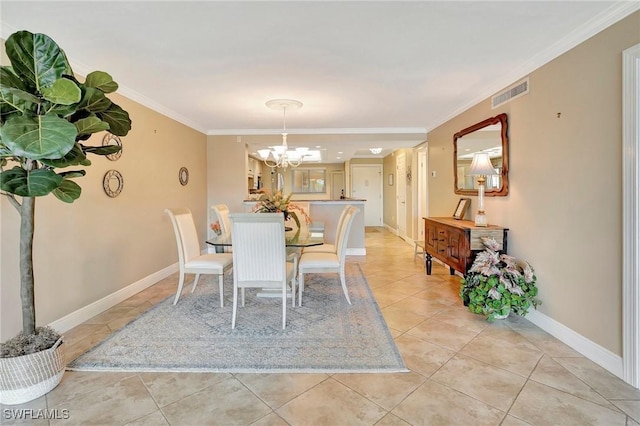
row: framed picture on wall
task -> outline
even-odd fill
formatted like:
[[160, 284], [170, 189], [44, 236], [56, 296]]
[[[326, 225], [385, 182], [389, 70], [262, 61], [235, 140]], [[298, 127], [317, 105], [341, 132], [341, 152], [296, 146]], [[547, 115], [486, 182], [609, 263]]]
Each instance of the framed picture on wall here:
[[460, 198], [459, 202], [457, 206], [453, 215], [453, 218], [459, 220], [464, 219], [465, 214], [470, 204], [470, 198]]

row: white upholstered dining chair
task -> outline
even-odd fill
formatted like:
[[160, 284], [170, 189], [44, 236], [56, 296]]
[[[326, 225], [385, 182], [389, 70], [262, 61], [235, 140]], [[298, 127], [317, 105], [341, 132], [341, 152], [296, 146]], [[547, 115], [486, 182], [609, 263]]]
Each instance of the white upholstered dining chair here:
[[344, 224], [344, 220], [348, 211], [353, 208], [351, 205], [346, 205], [343, 209], [337, 223], [335, 234], [333, 241], [329, 243], [325, 242], [324, 244], [315, 246], [306, 247], [301, 251], [304, 253], [325, 252], [336, 253], [337, 249], [338, 240], [342, 227]]
[[298, 264], [298, 304], [302, 307], [302, 294], [304, 290], [304, 274], [313, 273], [322, 273], [333, 272], [338, 273], [343, 291], [347, 302], [351, 304], [346, 284], [345, 267], [347, 244], [352, 224], [355, 216], [360, 210], [352, 206], [345, 214], [344, 223], [339, 234], [335, 253], [329, 252], [304, 252], [300, 258]]
[[235, 328], [238, 302], [238, 293], [241, 292], [241, 301], [243, 308], [245, 303], [245, 288], [256, 288], [280, 290], [282, 299], [282, 328], [286, 328], [287, 282], [291, 285], [292, 306], [295, 306], [296, 276], [297, 256], [293, 263], [287, 261], [285, 238], [284, 217], [283, 213], [234, 213], [230, 215], [232, 238], [232, 253], [234, 265], [234, 282], [232, 328]]
[[[219, 222], [222, 234], [227, 234], [231, 232], [231, 226], [229, 216], [229, 207], [225, 204], [218, 204], [211, 207], [214, 214], [214, 218]], [[224, 247], [224, 252], [231, 252], [231, 247]]]
[[211, 274], [218, 275], [219, 288], [220, 306], [224, 306], [223, 298], [224, 300], [223, 288], [224, 274], [232, 269], [232, 255], [227, 253], [222, 253], [202, 254], [192, 214], [190, 210], [186, 208], [176, 208], [172, 209], [165, 209], [165, 213], [170, 217], [173, 227], [177, 244], [180, 272], [179, 284], [173, 304], [177, 303], [181, 295], [186, 274], [190, 273], [195, 274], [191, 292], [195, 290], [201, 274]]
[[223, 233], [227, 233], [231, 231], [231, 226], [229, 216], [229, 207], [225, 204], [218, 204], [211, 207], [214, 213], [216, 219], [220, 224]]

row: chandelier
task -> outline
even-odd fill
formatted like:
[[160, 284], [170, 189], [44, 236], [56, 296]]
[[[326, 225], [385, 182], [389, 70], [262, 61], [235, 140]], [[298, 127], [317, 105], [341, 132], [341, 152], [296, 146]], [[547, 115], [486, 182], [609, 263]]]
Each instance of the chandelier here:
[[304, 147], [299, 147], [294, 150], [290, 150], [287, 143], [286, 120], [286, 113], [287, 109], [299, 109], [303, 105], [301, 101], [286, 99], [276, 99], [266, 102], [266, 106], [272, 109], [282, 109], [283, 113], [283, 122], [282, 145], [271, 146], [267, 149], [262, 149], [257, 151], [259, 156], [268, 167], [273, 168], [278, 168], [297, 167], [302, 163], [304, 158], [307, 154], [308, 148]]

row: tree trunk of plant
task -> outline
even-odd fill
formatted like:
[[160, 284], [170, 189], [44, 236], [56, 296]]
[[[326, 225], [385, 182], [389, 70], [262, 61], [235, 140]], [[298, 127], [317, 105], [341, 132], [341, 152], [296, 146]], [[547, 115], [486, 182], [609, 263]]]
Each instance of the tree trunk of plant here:
[[32, 255], [34, 231], [34, 223], [35, 201], [35, 197], [23, 197], [20, 212], [21, 217], [20, 240], [20, 267], [23, 333], [26, 335], [34, 334], [36, 322], [35, 317], [34, 280], [33, 271], [33, 264]]

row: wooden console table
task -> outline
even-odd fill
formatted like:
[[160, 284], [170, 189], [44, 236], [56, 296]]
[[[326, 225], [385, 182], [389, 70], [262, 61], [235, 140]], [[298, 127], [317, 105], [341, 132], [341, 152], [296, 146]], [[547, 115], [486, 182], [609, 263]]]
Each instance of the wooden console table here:
[[476, 254], [484, 249], [481, 238], [488, 237], [495, 239], [502, 246], [500, 252], [507, 253], [507, 228], [491, 225], [484, 227], [476, 227], [473, 221], [459, 220], [447, 217], [433, 217], [431, 218], [423, 218], [425, 222], [425, 259], [427, 275], [431, 275], [433, 256], [451, 268], [449, 273], [453, 276], [456, 270], [465, 275], [471, 266]]

